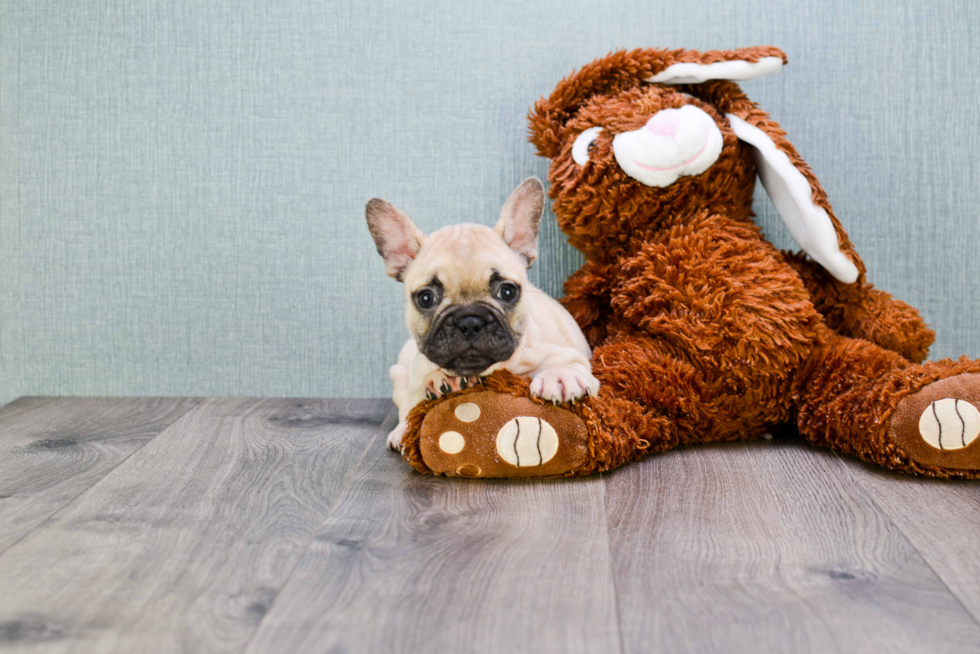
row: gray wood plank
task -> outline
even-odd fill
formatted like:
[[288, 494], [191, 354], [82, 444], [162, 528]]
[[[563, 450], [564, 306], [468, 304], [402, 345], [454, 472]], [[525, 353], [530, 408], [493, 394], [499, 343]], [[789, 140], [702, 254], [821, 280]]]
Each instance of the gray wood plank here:
[[[240, 651], [322, 523], [339, 492], [391, 408], [389, 400], [319, 402], [320, 411], [295, 410], [289, 403], [264, 403], [265, 410], [249, 417], [222, 415], [220, 400], [214, 416], [209, 401], [190, 411], [71, 504], [0, 557], [0, 650], [53, 652], [80, 651], [113, 652]], [[247, 402], [240, 412], [250, 413]]]
[[21, 398], [0, 409], [0, 552], [4, 551], [90, 487], [200, 401], [189, 398]]
[[[366, 422], [377, 427], [387, 416], [387, 412], [393, 405], [390, 400], [383, 398], [375, 398], [367, 400], [363, 398], [248, 398], [223, 397], [219, 398], [208, 398], [208, 415], [264, 418], [276, 423], [310, 428], [319, 423], [336, 425]], [[335, 408], [339, 406], [344, 407], [340, 413]]]
[[482, 481], [429, 477], [412, 472], [398, 457], [384, 450], [384, 438], [377, 439], [295, 572], [255, 634], [248, 652], [619, 652], [619, 646], [609, 565], [601, 478], [549, 481]]
[[810, 449], [796, 440], [776, 442], [706, 446], [673, 451], [618, 470], [606, 477], [611, 552], [625, 652], [675, 651], [696, 652], [980, 652], [980, 627], [890, 520], [875, 506], [832, 453]]
[[846, 467], [856, 481], [891, 519], [974, 617], [980, 620], [980, 481], [947, 481], [913, 478], [887, 472], [852, 459], [845, 459]]

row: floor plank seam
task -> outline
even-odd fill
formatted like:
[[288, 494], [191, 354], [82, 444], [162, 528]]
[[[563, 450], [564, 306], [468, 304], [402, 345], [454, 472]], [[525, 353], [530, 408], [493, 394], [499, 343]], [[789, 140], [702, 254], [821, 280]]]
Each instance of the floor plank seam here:
[[357, 462], [352, 468], [347, 478], [326, 513], [323, 520], [317, 528], [283, 581], [261, 618], [256, 624], [251, 634], [242, 647], [241, 652], [247, 652], [256, 636], [260, 631], [267, 618], [272, 612], [284, 588], [288, 585], [296, 571], [304, 559], [310, 547], [322, 530], [324, 526], [337, 509], [346, 490], [356, 473], [360, 468], [377, 439], [379, 434], [382, 434], [385, 426], [396, 413], [397, 409], [393, 409], [382, 421], [374, 435], [369, 439], [368, 443]]
[[613, 607], [616, 620], [617, 638], [619, 642], [619, 650], [620, 654], [625, 654], [625, 641], [623, 636], [623, 632], [619, 604], [619, 590], [616, 581], [614, 566], [612, 547], [611, 548], [612, 538], [610, 532], [609, 515], [606, 492], [605, 473], [601, 472], [599, 474], [602, 493], [603, 507], [606, 525], [605, 531], [606, 535], [608, 570], [613, 592]]
[[74, 504], [77, 500], [91, 491], [100, 484], [111, 474], [133, 456], [187, 415], [199, 408], [204, 401], [204, 398], [191, 398], [195, 402], [162, 429], [151, 437], [105, 472], [102, 477], [70, 499], [36, 526], [11, 543], [0, 552], [0, 560], [10, 550], [39, 529], [47, 525], [62, 512]]
[[832, 452], [847, 472], [848, 476], [880, 513], [902, 536], [908, 544], [918, 555], [922, 561], [942, 584], [970, 618], [980, 627], [980, 616], [976, 615], [963, 601], [959, 595], [948, 585], [943, 577], [923, 553], [912, 541], [906, 532], [877, 501], [854, 474], [837, 451]]

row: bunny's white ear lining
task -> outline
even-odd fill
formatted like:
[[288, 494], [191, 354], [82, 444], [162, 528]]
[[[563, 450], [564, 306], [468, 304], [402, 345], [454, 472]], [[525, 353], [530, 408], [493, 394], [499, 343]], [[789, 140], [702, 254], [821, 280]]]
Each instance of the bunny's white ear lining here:
[[841, 252], [836, 232], [827, 211], [812, 202], [812, 189], [808, 181], [790, 160], [787, 154], [778, 148], [765, 132], [732, 114], [725, 114], [736, 136], [754, 148], [757, 172], [773, 204], [795, 240], [805, 252], [841, 282], [852, 283], [857, 280], [859, 273], [854, 263]]
[[652, 83], [675, 84], [689, 84], [700, 83], [710, 80], [720, 80], [743, 81], [754, 79], [779, 72], [783, 64], [783, 60], [779, 57], [764, 57], [755, 62], [751, 62], [743, 60], [725, 61], [708, 64], [688, 63], [676, 63], [644, 81]]

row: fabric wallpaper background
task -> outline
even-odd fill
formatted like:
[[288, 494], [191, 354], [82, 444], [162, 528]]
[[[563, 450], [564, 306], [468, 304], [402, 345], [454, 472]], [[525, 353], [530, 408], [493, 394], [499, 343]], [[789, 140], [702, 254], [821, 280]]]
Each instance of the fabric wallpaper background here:
[[[363, 205], [377, 195], [402, 207], [426, 232], [450, 222], [493, 222], [506, 195], [527, 175], [547, 176], [547, 162], [534, 156], [525, 136], [527, 107], [573, 69], [619, 47], [729, 48], [757, 44], [779, 45], [791, 59], [781, 75], [745, 83], [743, 88], [779, 121], [817, 174], [877, 285], [918, 307], [939, 334], [932, 356], [980, 355], [980, 47], [980, 4], [974, 0], [922, 3], [882, 0], [528, 2], [270, 0], [238, 3], [189, 0], [22, 2], [0, 2], [0, 404], [22, 395], [198, 395], [387, 396], [387, 371], [405, 337], [402, 287], [387, 278], [364, 224]], [[579, 262], [547, 212], [533, 280], [554, 296]], [[789, 248], [791, 239], [760, 188], [755, 199], [759, 220], [774, 243]]]

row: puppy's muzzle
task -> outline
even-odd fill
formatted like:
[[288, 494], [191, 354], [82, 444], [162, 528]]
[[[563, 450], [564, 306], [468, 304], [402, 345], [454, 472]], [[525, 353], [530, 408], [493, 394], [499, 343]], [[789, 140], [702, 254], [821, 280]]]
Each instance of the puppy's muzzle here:
[[511, 331], [505, 317], [495, 308], [484, 304], [476, 303], [449, 307], [435, 321], [420, 346], [421, 352], [430, 360], [442, 368], [463, 376], [477, 375], [495, 363], [509, 359], [519, 340]]

